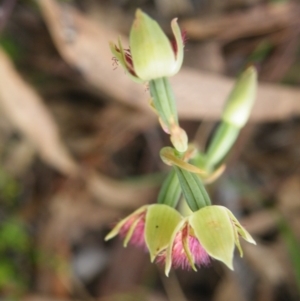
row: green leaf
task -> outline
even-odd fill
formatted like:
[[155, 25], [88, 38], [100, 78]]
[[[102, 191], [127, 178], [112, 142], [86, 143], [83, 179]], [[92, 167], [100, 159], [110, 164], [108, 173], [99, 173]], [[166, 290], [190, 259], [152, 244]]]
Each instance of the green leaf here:
[[181, 188], [186, 201], [192, 211], [196, 211], [206, 206], [209, 206], [211, 203], [210, 199], [202, 182], [199, 177], [195, 174], [187, 171], [176, 166], [172, 167], [174, 168], [178, 177]]

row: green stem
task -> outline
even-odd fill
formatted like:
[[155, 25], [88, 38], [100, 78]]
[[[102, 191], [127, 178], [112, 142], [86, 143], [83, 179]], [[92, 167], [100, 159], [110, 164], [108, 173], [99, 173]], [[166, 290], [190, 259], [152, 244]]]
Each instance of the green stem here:
[[157, 203], [169, 205], [171, 207], [175, 208], [177, 205], [180, 198], [181, 193], [181, 189], [180, 187], [178, 178], [174, 169], [172, 169], [169, 173], [167, 177], [164, 181], [160, 190], [158, 197]]
[[170, 120], [174, 120], [178, 124], [177, 110], [176, 109], [175, 98], [170, 84], [167, 78], [163, 78], [165, 77], [149, 81], [149, 85], [150, 93], [152, 97], [154, 106], [164, 123], [168, 126], [170, 125]]
[[222, 121], [214, 134], [205, 156], [205, 164], [207, 169], [211, 169], [221, 162], [227, 154], [233, 145], [237, 138], [240, 131], [240, 129], [234, 125], [224, 121]]

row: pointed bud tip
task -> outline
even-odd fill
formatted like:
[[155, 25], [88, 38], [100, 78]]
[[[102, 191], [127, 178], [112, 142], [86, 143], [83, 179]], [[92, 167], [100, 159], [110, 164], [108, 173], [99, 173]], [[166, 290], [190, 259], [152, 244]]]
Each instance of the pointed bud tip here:
[[142, 16], [144, 14], [142, 10], [139, 8], [137, 10], [136, 8], [135, 16], [138, 17]]
[[140, 20], [144, 17], [145, 13], [142, 13], [144, 12], [140, 9], [137, 9], [135, 13], [135, 21], [134, 19], [133, 25], [137, 23], [135, 22], [138, 20]]
[[232, 90], [227, 99], [224, 110], [223, 109], [222, 119], [227, 122], [234, 125], [239, 128], [243, 127], [247, 121], [251, 112], [256, 96], [257, 84], [257, 72], [255, 66], [249, 66], [239, 77], [236, 82]]

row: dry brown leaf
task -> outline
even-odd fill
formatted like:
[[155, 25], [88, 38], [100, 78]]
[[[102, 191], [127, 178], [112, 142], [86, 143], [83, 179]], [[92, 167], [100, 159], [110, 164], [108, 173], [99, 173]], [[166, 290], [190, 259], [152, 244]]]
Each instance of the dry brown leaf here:
[[278, 224], [278, 216], [275, 215], [273, 211], [265, 209], [266, 210], [261, 210], [254, 213], [249, 216], [245, 217], [241, 220], [241, 224], [245, 226], [250, 233], [254, 236], [258, 235], [262, 235], [277, 228]]
[[[96, 23], [69, 5], [60, 6], [56, 1], [50, 0], [37, 0], [56, 46], [64, 59], [72, 66], [79, 71], [88, 82], [99, 89], [109, 97], [122, 101], [132, 106], [141, 108], [148, 111], [147, 97], [145, 92], [145, 88], [128, 80], [121, 68], [114, 70], [112, 56], [109, 47], [108, 42], [117, 40], [118, 34], [104, 27], [100, 27], [98, 22]], [[122, 36], [121, 40], [126, 40]]]
[[54, 297], [45, 296], [41, 295], [29, 295], [25, 297], [21, 300], [24, 301], [68, 301], [68, 300], [70, 301], [70, 299], [62, 299]]
[[[59, 6], [55, 0], [37, 0], [56, 46], [63, 57], [70, 65], [79, 70], [87, 81], [111, 98], [151, 113], [147, 104], [147, 95], [143, 87], [132, 82], [124, 73], [120, 66], [117, 70], [113, 70], [111, 53], [108, 46], [108, 41], [117, 41], [118, 34], [101, 25], [92, 21], [80, 12], [70, 6]], [[219, 119], [225, 99], [234, 84], [234, 80], [225, 77], [202, 72], [187, 68], [183, 68], [178, 75], [171, 79], [177, 99], [179, 115], [186, 119]], [[251, 120], [257, 122], [283, 119], [300, 113], [300, 90], [271, 84], [259, 84], [257, 101], [251, 116]], [[121, 37], [124, 45], [128, 45], [126, 38]]]
[[226, 273], [225, 277], [217, 287], [214, 296], [213, 301], [229, 301], [227, 300], [234, 301], [245, 301], [245, 299], [241, 293], [240, 290], [239, 284], [234, 276], [230, 273]]
[[33, 143], [40, 156], [49, 164], [65, 174], [71, 175], [77, 172], [77, 168], [76, 164], [70, 156], [67, 150], [60, 139], [57, 127], [53, 119], [44, 105], [42, 100], [38, 94], [23, 80], [15, 69], [10, 60], [3, 50], [0, 49], [0, 101], [3, 111], [14, 127]]
[[296, 214], [300, 212], [300, 176], [296, 174], [286, 179], [282, 184], [278, 192], [279, 206], [280, 209], [285, 212], [291, 214], [296, 213]]
[[143, 185], [141, 184], [138, 185], [133, 183], [131, 184], [124, 182], [119, 181], [106, 177], [103, 175], [91, 172], [88, 177], [87, 185], [90, 192], [100, 203], [110, 207], [114, 207], [119, 209], [132, 207], [133, 208], [146, 204], [154, 200], [155, 189], [148, 184]]
[[[221, 115], [222, 109], [227, 96], [234, 84], [233, 80], [222, 76], [203, 73], [190, 69], [183, 68], [180, 73], [171, 79], [176, 94], [180, 100], [177, 104], [180, 116], [187, 119], [219, 119]], [[279, 120], [291, 117], [300, 113], [300, 90], [295, 88], [286, 87], [273, 84], [259, 84], [257, 99], [250, 117], [251, 122], [259, 122]]]
[[[246, 10], [242, 10], [237, 12], [227, 13], [223, 15], [218, 15], [214, 17], [188, 19], [182, 23], [182, 27], [187, 31], [187, 36], [191, 39], [198, 39], [198, 40], [215, 38], [224, 42], [228, 42], [236, 39], [271, 33], [292, 25], [297, 19], [299, 12], [299, 5], [292, 2], [287, 2], [275, 5], [273, 3], [253, 6], [253, 7]], [[237, 23], [240, 26], [236, 26]]]
[[281, 253], [282, 244], [274, 244], [271, 246], [265, 246], [261, 243], [259, 243], [255, 246], [256, 245], [251, 245], [243, 242], [242, 246], [244, 250], [245, 254], [245, 258], [247, 258], [254, 268], [261, 276], [264, 279], [272, 285], [276, 286], [278, 284], [285, 281], [283, 280], [289, 278], [288, 273], [285, 267], [286, 262], [281, 261]]
[[300, 227], [300, 187], [300, 175], [296, 174], [291, 176], [284, 181], [278, 191], [277, 197], [279, 201], [278, 207], [283, 216], [296, 237], [300, 239], [299, 227]]

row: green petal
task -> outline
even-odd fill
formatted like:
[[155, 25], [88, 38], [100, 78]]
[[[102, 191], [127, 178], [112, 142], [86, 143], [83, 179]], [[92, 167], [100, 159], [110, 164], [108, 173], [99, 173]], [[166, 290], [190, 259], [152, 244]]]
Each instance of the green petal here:
[[171, 25], [172, 30], [175, 37], [176, 42], [177, 46], [176, 61], [174, 70], [174, 74], [176, 74], [179, 70], [181, 67], [183, 61], [184, 53], [184, 47], [181, 30], [180, 29], [177, 22], [177, 18], [176, 18], [172, 20]]
[[123, 245], [124, 247], [128, 247], [127, 246], [132, 236], [137, 225], [141, 219], [141, 216], [138, 217], [138, 218], [134, 220], [135, 221], [131, 224], [130, 228], [129, 228], [124, 240]]
[[168, 276], [172, 266], [172, 252], [174, 243], [177, 233], [181, 231], [181, 230], [184, 226], [188, 220], [185, 218], [179, 222], [173, 232], [170, 239], [169, 244], [166, 250], [166, 255], [165, 272], [166, 276]]
[[116, 50], [116, 46], [115, 44], [111, 42], [109, 43], [110, 49], [112, 53], [117, 59], [126, 72], [129, 77], [135, 82], [139, 83], [143, 83], [143, 80], [142, 80], [135, 76], [130, 73], [127, 66], [125, 54], [124, 49], [121, 42], [120, 38], [118, 38], [118, 47], [119, 51]]
[[238, 234], [239, 236], [239, 234], [236, 227], [234, 226], [233, 228], [234, 230], [235, 244], [239, 251], [240, 255], [240, 257], [243, 257], [243, 252], [240, 242]]
[[171, 237], [174, 230], [181, 220], [181, 216], [178, 211], [169, 206], [162, 204], [155, 204], [149, 206], [146, 214], [145, 235], [145, 240], [150, 253], [151, 262], [153, 262], [155, 258], [162, 250], [166, 249], [170, 242]]
[[189, 247], [189, 235], [185, 235], [187, 236], [183, 237], [182, 241], [185, 254], [186, 255], [190, 265], [194, 271], [197, 271], [196, 267], [194, 263], [194, 259]]
[[131, 219], [134, 215], [138, 215], [143, 212], [147, 210], [145, 209], [150, 205], [144, 205], [125, 218], [120, 221], [106, 236], [104, 239], [105, 241], [109, 240], [113, 238], [117, 235], [119, 234], [119, 232], [123, 226], [124, 226], [127, 221]]
[[189, 218], [189, 222], [195, 233], [195, 235], [208, 254], [212, 257], [223, 262], [225, 264], [231, 269], [233, 270], [233, 266], [232, 262], [235, 243], [234, 230], [230, 219], [227, 213], [227, 208], [220, 206], [207, 206], [193, 213]]
[[131, 28], [130, 37], [130, 47], [135, 71], [139, 78], [145, 81], [171, 75], [175, 64], [175, 56], [169, 40], [160, 27], [153, 19], [139, 9], [136, 12], [136, 17]]
[[244, 239], [248, 242], [253, 244], [256, 245], [256, 243], [255, 241], [246, 229], [243, 227], [232, 213], [231, 211], [226, 208], [230, 218], [233, 222], [238, 234]]
[[109, 43], [110, 49], [112, 53], [118, 60], [122, 67], [128, 72], [126, 64], [124, 57], [124, 51], [119, 37], [118, 40], [118, 47], [119, 51], [116, 50], [116, 48], [117, 46], [112, 42]]

